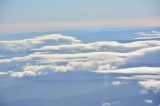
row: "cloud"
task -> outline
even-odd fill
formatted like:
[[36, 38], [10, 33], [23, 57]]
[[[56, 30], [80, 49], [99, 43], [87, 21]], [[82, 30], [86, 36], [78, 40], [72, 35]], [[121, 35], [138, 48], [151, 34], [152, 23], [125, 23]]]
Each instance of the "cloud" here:
[[156, 93], [160, 91], [160, 80], [147, 80], [145, 81], [139, 81], [138, 83], [144, 90], [148, 91], [152, 91]]
[[160, 32], [154, 31], [153, 31], [150, 33], [140, 32], [134, 33], [140, 36], [139, 37], [134, 39], [149, 39], [156, 38], [160, 38]]
[[50, 40], [56, 40], [57, 41], [59, 40], [62, 41], [60, 40], [65, 41], [72, 44], [73, 43], [78, 43], [82, 41], [76, 39], [76, 38], [68, 36], [66, 36], [59, 34], [51, 34], [49, 35], [41, 36], [33, 38], [34, 41], [34, 39], [37, 40], [41, 41]]
[[[73, 37], [61, 35], [62, 34], [53, 34], [49, 35], [46, 35], [22, 40], [0, 41], [0, 51], [7, 51], [2, 55], [6, 56], [0, 60], [0, 69], [6, 72], [14, 71], [11, 73], [6, 74], [13, 77], [33, 76], [40, 75], [44, 75], [51, 72], [57, 72], [78, 71], [86, 71], [102, 73], [111, 73], [134, 74], [160, 74], [160, 64], [159, 60], [160, 60], [159, 56], [160, 50], [160, 40], [137, 41], [125, 43], [122, 43], [114, 41], [98, 41], [90, 43], [85, 43]], [[132, 78], [141, 78], [144, 76], [132, 76]], [[20, 55], [21, 52], [24, 52], [24, 54]], [[121, 76], [122, 79], [126, 77]], [[157, 31], [153, 33], [158, 33]], [[16, 53], [11, 53], [14, 51]]]
[[140, 35], [140, 37], [156, 37], [156, 36], [160, 37], [160, 32], [155, 31], [151, 31], [153, 32], [151, 33], [140, 32], [134, 33]]
[[111, 103], [104, 103], [100, 106], [111, 106]]
[[113, 86], [117, 86], [121, 85], [121, 82], [119, 81], [113, 81], [112, 84]]
[[[127, 54], [123, 53], [105, 52], [94, 52], [86, 53], [68, 54], [43, 54], [35, 53], [28, 56], [23, 57], [19, 57], [8, 59], [4, 59], [0, 60], [1, 65], [2, 64], [6, 64], [11, 65], [11, 63], [13, 64], [18, 63], [21, 67], [25, 65], [26, 64], [22, 64], [23, 62], [26, 63], [31, 62], [32, 66], [40, 67], [43, 66], [46, 68], [48, 68], [51, 70], [55, 71], [59, 71], [63, 72], [77, 70], [91, 70], [89, 71], [99, 70], [96, 72], [103, 73], [117, 73], [136, 74], [134, 73], [141, 74], [156, 74], [160, 73], [159, 68], [160, 67], [143, 67], [143, 65], [140, 67], [125, 68], [121, 69], [117, 69], [119, 65], [120, 66], [127, 66], [123, 64], [126, 62], [124, 61], [130, 61], [134, 63], [130, 57], [132, 57], [139, 56], [136, 61], [137, 61], [138, 64], [138, 59], [145, 55], [140, 54], [142, 53], [138, 51], [135, 53], [136, 52], [132, 53], [132, 51], [130, 54], [126, 53]], [[143, 61], [146, 62], [145, 58]], [[154, 60], [150, 60], [150, 62], [155, 60], [153, 59]], [[40, 64], [38, 65], [33, 65], [35, 64]], [[49, 65], [44, 65], [44, 64], [48, 64]], [[143, 50], [141, 51], [145, 51], [145, 52], [147, 51]], [[157, 59], [157, 63], [159, 63], [158, 61]], [[60, 64], [61, 62], [61, 65], [57, 65]], [[35, 71], [32, 69], [31, 69], [31, 70]], [[143, 63], [142, 61], [141, 64]], [[42, 69], [37, 69], [40, 70]]]
[[135, 67], [131, 68], [126, 68], [120, 69], [108, 70], [104, 70], [102, 71], [103, 70], [96, 71], [94, 72], [101, 73], [114, 73], [129, 74], [160, 74], [160, 67]]
[[2, 59], [0, 60], [0, 64], [4, 64], [7, 63], [8, 64], [16, 62], [25, 62], [31, 60], [31, 57], [29, 56], [26, 56], [22, 57], [15, 57], [7, 59]]
[[33, 71], [23, 71], [21, 72], [13, 72], [9, 75], [12, 77], [19, 77], [32, 76], [36, 76], [40, 74]]
[[[160, 76], [158, 72], [156, 73], [155, 71], [155, 74], [150, 74], [148, 73], [136, 75], [126, 76], [118, 76], [118, 79], [124, 79], [128, 80], [131, 79], [144, 80], [148, 79], [149, 80], [153, 79], [158, 80], [160, 80]], [[136, 73], [135, 72], [135, 74], [136, 74]], [[149, 74], [149, 75], [148, 76], [148, 74]]]
[[124, 81], [112, 81], [112, 85], [115, 86], [119, 86], [123, 84], [124, 84], [128, 83]]
[[151, 99], [147, 99], [143, 101], [147, 104], [153, 104], [153, 101]]
[[123, 53], [129, 52], [133, 52], [133, 51], [145, 48], [149, 48], [155, 46], [153, 47], [160, 46], [160, 41], [152, 40], [154, 41], [138, 41], [127, 43], [121, 43], [114, 41], [103, 41], [99, 42], [87, 43], [82, 43], [71, 45], [65, 45], [49, 46], [43, 46], [40, 48], [36, 49], [32, 49], [32, 50], [47, 51], [56, 50], [54, 51], [59, 50], [70, 50], [68, 51], [75, 50], [75, 51], [82, 50], [80, 51], [85, 50], [102, 51], [119, 52], [125, 52]]
[[101, 106], [111, 106], [117, 104], [121, 103], [119, 102], [121, 101], [115, 101], [111, 102], [108, 102], [104, 103], [103, 102]]
[[[9, 59], [4, 59], [0, 60], [0, 63], [10, 63], [19, 62], [31, 61], [32, 64], [38, 64], [36, 63], [43, 64], [51, 64], [55, 63], [55, 64], [59, 63], [63, 63], [60, 68], [64, 69], [65, 67], [67, 72], [67, 69], [71, 69], [73, 70], [78, 68], [78, 67], [82, 69], [99, 70], [100, 71], [114, 69], [113, 71], [108, 71], [111, 72], [119, 72], [126, 73], [124, 72], [132, 73], [136, 72], [141, 73], [147, 73], [145, 72], [151, 73], [158, 72], [158, 68], [152, 68], [142, 67], [146, 65], [148, 66], [150, 65], [155, 66], [153, 65], [159, 66], [159, 60], [157, 56], [158, 56], [160, 49], [159, 47], [154, 47], [152, 48], [144, 49], [133, 52], [128, 53], [102, 52], [93, 52], [87, 53], [67, 54], [48, 54], [34, 53], [30, 55], [22, 57], [18, 57]], [[138, 66], [143, 68], [132, 68]], [[116, 69], [120, 67], [124, 68], [123, 69]], [[130, 68], [125, 68], [126, 67], [132, 67], [131, 71]], [[153, 72], [149, 71], [147, 70], [154, 70]], [[141, 70], [142, 71], [137, 71], [137, 70]]]
[[129, 67], [141, 67], [139, 66], [143, 67], [146, 66], [155, 67], [153, 66], [157, 67], [160, 66], [160, 61], [159, 63], [160, 58], [159, 56], [160, 50], [160, 46], [157, 47], [147, 48], [135, 51], [136, 52], [128, 53], [126, 56], [127, 58], [120, 67], [126, 68]]
[[69, 44], [80, 43], [81, 41], [76, 39], [76, 38], [68, 36], [64, 36], [60, 34], [49, 34], [51, 35], [46, 35], [32, 38], [30, 39], [18, 40], [4, 41], [0, 41], [0, 51], [8, 51], [17, 52], [21, 52], [32, 49], [32, 48], [36, 48], [40, 46], [40, 47], [44, 45], [54, 45]]
[[0, 72], [0, 76], [3, 76], [8, 74], [8, 72]]

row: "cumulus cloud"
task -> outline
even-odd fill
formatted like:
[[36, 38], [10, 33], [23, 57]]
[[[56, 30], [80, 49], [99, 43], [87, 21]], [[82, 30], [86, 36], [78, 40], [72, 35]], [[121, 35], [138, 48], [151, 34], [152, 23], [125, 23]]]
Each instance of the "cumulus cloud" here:
[[160, 91], [160, 80], [148, 80], [144, 81], [139, 81], [138, 83], [143, 89], [144, 90], [148, 91], [152, 91], [156, 93]]

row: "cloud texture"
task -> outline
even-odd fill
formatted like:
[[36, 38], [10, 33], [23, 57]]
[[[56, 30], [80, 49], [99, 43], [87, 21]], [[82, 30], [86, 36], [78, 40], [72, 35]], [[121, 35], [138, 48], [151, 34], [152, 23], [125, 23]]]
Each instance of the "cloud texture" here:
[[[160, 51], [160, 40], [141, 40], [125, 43], [114, 41], [104, 41], [88, 42], [84, 42], [74, 37], [57, 34], [52, 34], [50, 35], [46, 35], [22, 40], [0, 41], [1, 60], [0, 61], [1, 76], [6, 75], [13, 77], [35, 76], [40, 75], [45, 75], [49, 73], [61, 72], [74, 71], [86, 71], [102, 73], [113, 73], [134, 74], [160, 74], [160, 61], [159, 63], [160, 57], [159, 55]], [[159, 32], [153, 31], [152, 35], [141, 32], [136, 33], [142, 36], [159, 36]]]

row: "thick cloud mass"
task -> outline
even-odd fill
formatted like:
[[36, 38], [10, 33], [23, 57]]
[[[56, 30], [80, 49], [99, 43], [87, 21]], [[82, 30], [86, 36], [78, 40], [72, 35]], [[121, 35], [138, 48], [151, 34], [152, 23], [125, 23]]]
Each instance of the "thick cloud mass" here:
[[145, 89], [143, 90], [150, 90], [156, 92], [160, 92], [160, 80], [148, 80], [146, 81], [140, 81], [137, 83]]
[[[35, 76], [40, 75], [45, 75], [49, 73], [59, 72], [76, 71], [86, 71], [106, 73], [133, 73], [131, 74], [137, 73], [150, 74], [148, 73], [155, 74], [159, 74], [160, 60], [160, 40], [144, 40], [140, 41], [140, 40], [132, 42], [125, 43], [121, 43], [116, 41], [98, 41], [89, 43], [87, 42], [83, 42], [73, 37], [57, 34], [52, 34], [50, 35], [46, 35], [23, 40], [5, 41], [0, 41], [1, 60], [0, 61], [1, 76], [6, 75], [13, 77]], [[148, 37], [159, 36], [159, 32], [153, 31], [152, 34], [148, 34], [141, 32], [137, 33], [142, 37], [146, 36]]]

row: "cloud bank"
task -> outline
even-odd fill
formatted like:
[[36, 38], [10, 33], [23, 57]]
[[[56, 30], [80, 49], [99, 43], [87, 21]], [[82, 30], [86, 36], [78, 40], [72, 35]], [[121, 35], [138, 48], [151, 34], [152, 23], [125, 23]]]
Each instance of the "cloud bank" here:
[[[4, 41], [0, 41], [1, 60], [0, 61], [1, 76], [20, 77], [45, 75], [49, 73], [61, 72], [76, 71], [85, 71], [101, 73], [110, 73], [133, 74], [155, 74], [160, 75], [160, 61], [159, 63], [160, 57], [159, 55], [160, 51], [160, 42], [158, 39], [152, 40], [135, 40], [131, 42], [125, 43], [114, 41], [104, 41], [88, 42], [84, 42], [74, 37], [57, 34], [48, 35], [40, 36], [28, 39], [18, 40]], [[146, 34], [142, 32], [137, 32], [142, 36], [159, 36], [160, 32], [153, 31], [152, 34]], [[143, 76], [133, 76], [132, 79], [139, 77], [145, 77]], [[123, 76], [120, 78], [124, 78]]]

